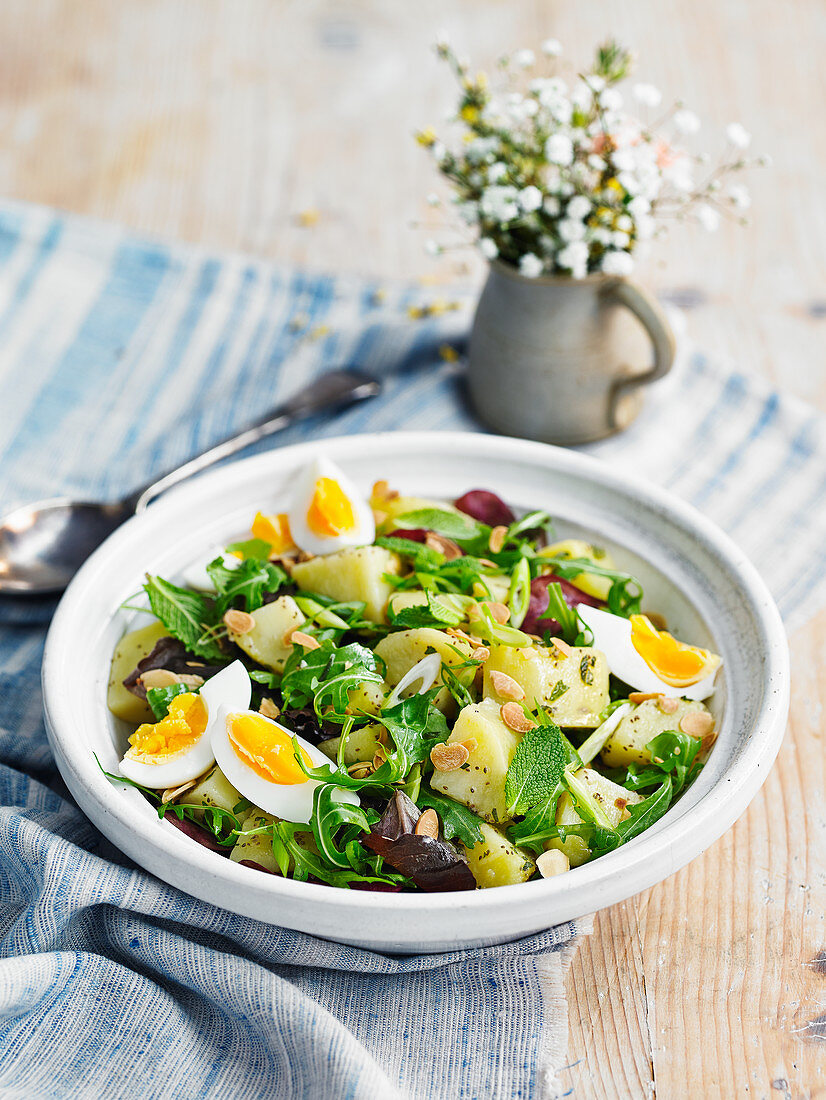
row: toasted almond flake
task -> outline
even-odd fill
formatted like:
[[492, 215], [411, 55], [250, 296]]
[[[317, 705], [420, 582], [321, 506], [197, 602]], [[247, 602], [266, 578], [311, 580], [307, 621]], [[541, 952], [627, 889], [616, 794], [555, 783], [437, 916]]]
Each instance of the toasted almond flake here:
[[474, 649], [469, 658], [478, 662], [483, 662], [490, 658], [490, 650], [484, 646], [479, 646]]
[[466, 739], [459, 743], [464, 746], [468, 753], [471, 754], [478, 747], [478, 743], [475, 738], [471, 737]]
[[428, 532], [425, 538], [425, 544], [427, 547], [443, 554], [446, 560], [450, 561], [462, 556], [462, 552], [457, 543], [452, 540], [433, 532]]
[[631, 692], [628, 697], [629, 701], [634, 704], [639, 704], [648, 700], [662, 698], [661, 693]]
[[718, 735], [716, 730], [713, 730], [702, 738], [699, 753], [704, 754], [708, 752], [716, 741]]
[[373, 511], [374, 521], [377, 527], [381, 527], [388, 518], [388, 513], [383, 510], [374, 508]]
[[490, 674], [491, 683], [497, 695], [506, 700], [510, 700], [519, 701], [525, 699], [525, 692], [521, 685], [513, 678], [507, 674], [498, 670], [493, 670]]
[[506, 605], [497, 601], [487, 603], [487, 607], [491, 615], [496, 622], [500, 624], [504, 624], [508, 622], [510, 618], [510, 611]]
[[178, 682], [192, 688], [200, 687], [205, 683], [204, 678], [197, 674], [179, 673], [178, 676]]
[[479, 562], [482, 566], [493, 569], [499, 569], [500, 567], [494, 562], [489, 559], [481, 558], [480, 557]]
[[714, 719], [712, 715], [705, 711], [691, 711], [682, 717], [679, 724], [681, 730], [691, 736], [702, 738], [708, 735], [714, 727]]
[[448, 635], [456, 639], [464, 642], [477, 649], [481, 644], [481, 639], [466, 632], [458, 628], [448, 627], [445, 631]]
[[373, 484], [371, 497], [378, 501], [388, 501], [397, 499], [399, 495], [398, 491], [390, 489], [387, 481], [383, 479], [377, 481]]
[[149, 670], [141, 674], [140, 679], [141, 684], [146, 690], [169, 687], [177, 684], [181, 682], [177, 673], [162, 668]]
[[488, 545], [491, 552], [496, 553], [500, 552], [504, 544], [508, 529], [506, 526], [499, 525], [494, 527], [491, 532]]
[[550, 878], [570, 870], [570, 862], [568, 857], [562, 852], [556, 849], [552, 849], [542, 853], [537, 859], [536, 864], [538, 870], [543, 878]]
[[196, 780], [192, 779], [174, 788], [168, 788], [162, 792], [161, 799], [162, 803], [172, 802], [182, 794], [191, 789], [196, 785]]
[[523, 707], [520, 703], [513, 701], [504, 703], [500, 709], [501, 717], [504, 723], [511, 729], [516, 732], [526, 732], [535, 727], [536, 723], [525, 712]]
[[615, 807], [621, 810], [624, 810], [628, 804], [628, 799], [621, 797], [617, 797], [614, 801]]
[[435, 810], [431, 808], [427, 808], [420, 816], [414, 831], [416, 835], [430, 836], [433, 840], [438, 838], [439, 830], [439, 819]]
[[667, 629], [667, 621], [663, 615], [657, 612], [646, 611], [641, 613], [646, 616], [656, 630], [663, 631]]
[[293, 645], [300, 645], [309, 650], [314, 650], [320, 648], [320, 642], [314, 637], [307, 634], [300, 630], [293, 630], [290, 635], [290, 640]]
[[372, 767], [374, 771], [381, 767], [386, 760], [386, 757], [383, 748], [379, 745], [374, 755], [372, 762]]
[[654, 758], [653, 756], [653, 761], [657, 764], [663, 764], [664, 762], [663, 758], [656, 756]]
[[347, 768], [348, 773], [355, 778], [366, 778], [373, 770], [373, 765], [369, 762], [364, 762], [360, 761], [352, 764]]
[[658, 708], [664, 713], [671, 714], [675, 713], [679, 706], [678, 700], [670, 697], [661, 696], [658, 701]]
[[263, 698], [259, 707], [259, 712], [266, 717], [273, 719], [277, 719], [280, 715], [280, 709], [271, 698]]
[[224, 623], [229, 631], [235, 634], [243, 635], [253, 630], [255, 626], [255, 619], [251, 614], [239, 610], [231, 609], [226, 612], [223, 618]]
[[431, 750], [430, 759], [436, 769], [440, 771], [447, 772], [459, 769], [469, 759], [469, 752], [465, 745], [460, 743], [443, 743], [437, 745]]
[[552, 638], [551, 641], [552, 646], [555, 647], [560, 654], [565, 657], [570, 657], [573, 652], [573, 650], [571, 646], [561, 638]]

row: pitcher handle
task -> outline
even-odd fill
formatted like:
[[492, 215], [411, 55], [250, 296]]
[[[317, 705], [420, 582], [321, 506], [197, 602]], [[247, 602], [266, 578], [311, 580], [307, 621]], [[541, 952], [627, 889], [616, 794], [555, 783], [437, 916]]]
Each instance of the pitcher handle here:
[[652, 367], [645, 372], [617, 380], [611, 388], [609, 411], [609, 421], [613, 431], [622, 428], [618, 415], [621, 400], [624, 395], [640, 386], [647, 385], [664, 377], [673, 365], [676, 349], [675, 337], [664, 312], [652, 295], [636, 283], [626, 280], [619, 280], [605, 288], [606, 297], [627, 308], [636, 316], [648, 333], [653, 345], [654, 358]]

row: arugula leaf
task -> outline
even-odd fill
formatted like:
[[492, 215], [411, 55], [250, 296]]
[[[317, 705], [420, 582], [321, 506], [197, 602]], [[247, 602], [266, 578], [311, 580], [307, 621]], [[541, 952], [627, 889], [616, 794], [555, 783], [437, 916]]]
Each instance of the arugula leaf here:
[[693, 768], [701, 744], [700, 740], [678, 730], [662, 732], [646, 744], [645, 748], [651, 759], [650, 765], [629, 765], [627, 777], [624, 786], [635, 791], [661, 782], [663, 774], [672, 774], [673, 780], [674, 796], [682, 790]]
[[563, 639], [573, 643], [579, 631], [579, 618], [577, 612], [566, 603], [561, 585], [557, 582], [553, 582], [547, 585], [548, 600], [548, 607], [539, 618], [539, 622], [542, 626], [543, 620], [555, 620], [559, 623], [562, 633]]
[[253, 558], [246, 559], [238, 567], [227, 567], [220, 556], [206, 566], [206, 570], [216, 589], [217, 596], [215, 605], [216, 615], [220, 618], [239, 599], [243, 605], [241, 609], [251, 613], [263, 605], [263, 592], [275, 592], [287, 582], [288, 576], [284, 570], [268, 562]]
[[646, 830], [665, 814], [671, 804], [674, 794], [674, 785], [670, 775], [666, 775], [660, 787], [640, 803], [629, 803], [626, 809], [629, 816], [622, 821], [612, 830], [595, 829], [590, 838], [589, 845], [594, 855], [600, 855], [612, 850], [627, 842]]
[[525, 733], [517, 748], [506, 775], [505, 798], [510, 813], [525, 813], [528, 809], [547, 802], [554, 794], [571, 759], [570, 751], [559, 727], [551, 722], [534, 727]]
[[156, 722], [160, 722], [167, 716], [171, 700], [178, 695], [190, 692], [196, 693], [198, 688], [189, 686], [183, 683], [177, 683], [165, 687], [149, 688], [146, 694], [147, 703], [152, 711]]
[[456, 626], [460, 624], [464, 618], [463, 614], [449, 606], [429, 591], [425, 592], [426, 601], [425, 605], [415, 605], [403, 608], [396, 613], [392, 608], [392, 600], [390, 605], [389, 616], [391, 625], [403, 629], [429, 627]]
[[545, 801], [529, 809], [522, 820], [514, 822], [507, 828], [507, 835], [516, 844], [527, 848], [537, 853], [542, 852], [546, 840], [559, 835], [555, 825], [557, 805], [564, 788], [561, 782]]
[[399, 778], [405, 777], [412, 766], [425, 760], [434, 746], [448, 738], [449, 732], [444, 715], [431, 704], [440, 689], [435, 689], [425, 693], [418, 693], [402, 700], [394, 706], [380, 712], [375, 719], [389, 731], [395, 745], [395, 752], [387, 754], [387, 760], [394, 765]]
[[457, 839], [470, 849], [484, 838], [480, 828], [483, 820], [467, 807], [446, 796], [437, 793], [423, 786], [415, 800], [420, 809], [432, 808], [437, 812], [446, 839]]
[[336, 834], [344, 824], [355, 825], [360, 832], [370, 832], [370, 827], [365, 812], [361, 807], [346, 800], [344, 790], [329, 784], [325, 784], [315, 788], [313, 797], [312, 830], [320, 854], [335, 867], [350, 868], [350, 861], [346, 852], [336, 846]]
[[400, 529], [427, 529], [459, 542], [476, 540], [489, 537], [491, 528], [464, 514], [435, 508], [421, 508], [396, 517], [395, 522]]
[[341, 724], [347, 720], [346, 710], [349, 703], [348, 691], [367, 683], [383, 683], [384, 677], [378, 670], [378, 659], [370, 649], [355, 643], [338, 648], [332, 640], [324, 640], [317, 649], [307, 651], [296, 645], [286, 663], [280, 684], [284, 709], [301, 708], [311, 703], [319, 717]]
[[231, 544], [226, 547], [227, 553], [233, 554], [240, 553], [243, 559], [254, 559], [267, 561], [272, 551], [272, 545], [264, 539], [256, 538], [245, 540]]
[[143, 587], [148, 597], [152, 612], [165, 626], [170, 635], [181, 641], [189, 652], [211, 661], [223, 661], [227, 656], [211, 634], [221, 617], [216, 614], [213, 602], [207, 597], [191, 590], [179, 587], [160, 577], [147, 574], [147, 580]]

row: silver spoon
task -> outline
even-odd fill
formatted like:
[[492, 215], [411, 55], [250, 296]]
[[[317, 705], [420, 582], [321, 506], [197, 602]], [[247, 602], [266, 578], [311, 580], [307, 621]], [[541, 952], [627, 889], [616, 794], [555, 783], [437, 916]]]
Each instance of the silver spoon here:
[[281, 405], [239, 433], [227, 438], [175, 469], [141, 487], [123, 499], [112, 503], [86, 502], [59, 498], [42, 501], [20, 507], [0, 520], [0, 594], [40, 596], [62, 592], [83, 562], [113, 530], [134, 514], [142, 512], [158, 495], [187, 478], [294, 423], [324, 411], [342, 408], [375, 396], [380, 392], [381, 382], [362, 371], [338, 369], [328, 372], [299, 391]]

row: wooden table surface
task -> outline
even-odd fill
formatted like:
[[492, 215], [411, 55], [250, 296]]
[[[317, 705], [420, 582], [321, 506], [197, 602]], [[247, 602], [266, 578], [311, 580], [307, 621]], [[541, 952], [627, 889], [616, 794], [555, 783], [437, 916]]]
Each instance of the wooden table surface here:
[[[660, 292], [673, 292], [688, 309], [689, 330], [696, 342], [825, 409], [826, 126], [822, 116], [826, 93], [826, 5], [820, 0], [692, 0], [418, 0], [416, 4], [318, 0], [4, 0], [0, 11], [0, 193], [123, 222], [140, 230], [319, 267], [449, 281], [482, 274], [474, 256], [429, 259], [421, 246], [439, 224], [423, 197], [438, 186], [430, 162], [410, 136], [416, 127], [440, 122], [454, 101], [452, 84], [428, 49], [440, 29], [484, 68], [502, 51], [558, 37], [574, 61], [586, 62], [595, 41], [613, 32], [640, 54], [639, 75], [685, 101], [718, 129], [737, 118], [754, 134], [754, 149], [771, 153], [775, 166], [753, 178], [753, 225], [708, 236], [683, 230], [662, 246], [644, 276]], [[560, 1078], [578, 1099], [622, 1097], [818, 1097], [826, 1095], [826, 812], [822, 732], [826, 711], [826, 610], [792, 637], [794, 679], [791, 724], [780, 758], [765, 787], [736, 827], [691, 866], [635, 899], [600, 914], [569, 971], [570, 1066]], [[312, 228], [300, 225], [300, 213], [312, 208], [320, 213]]]

